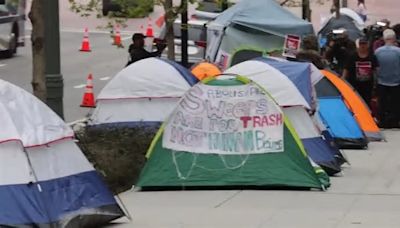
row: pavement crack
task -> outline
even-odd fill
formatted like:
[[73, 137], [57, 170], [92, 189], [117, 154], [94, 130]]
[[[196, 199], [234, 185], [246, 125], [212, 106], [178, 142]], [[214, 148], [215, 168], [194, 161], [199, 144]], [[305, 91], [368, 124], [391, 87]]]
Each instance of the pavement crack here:
[[214, 208], [218, 208], [222, 206], [229, 201], [235, 197], [243, 191], [241, 190], [240, 190], [236, 192], [222, 201], [216, 205], [215, 204]]

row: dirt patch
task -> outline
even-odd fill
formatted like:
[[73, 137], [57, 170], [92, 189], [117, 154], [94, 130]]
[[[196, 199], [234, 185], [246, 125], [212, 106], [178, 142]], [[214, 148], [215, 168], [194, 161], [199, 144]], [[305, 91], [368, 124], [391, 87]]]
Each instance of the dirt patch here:
[[81, 149], [88, 159], [94, 166], [104, 177], [106, 182], [111, 190], [115, 193], [119, 193], [128, 190], [135, 184], [144, 165], [145, 161], [145, 155], [152, 140], [159, 128], [159, 125], [155, 126], [123, 127], [99, 126], [94, 127], [88, 126], [76, 132], [76, 136], [79, 141], [78, 144]]

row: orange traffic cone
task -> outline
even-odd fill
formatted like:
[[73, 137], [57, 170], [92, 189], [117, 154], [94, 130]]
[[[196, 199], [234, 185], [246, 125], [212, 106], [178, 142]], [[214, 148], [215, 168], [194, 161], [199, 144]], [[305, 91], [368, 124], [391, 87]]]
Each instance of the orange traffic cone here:
[[122, 46], [121, 39], [121, 37], [119, 25], [117, 25], [115, 31], [114, 39], [113, 44], [113, 45], [117, 45], [118, 47]]
[[152, 25], [151, 18], [149, 18], [148, 21], [148, 25], [146, 31], [146, 37], [154, 37], [154, 35]]
[[83, 107], [87, 107], [92, 108], [96, 107], [94, 98], [93, 87], [93, 78], [92, 74], [89, 74], [87, 79], [87, 83], [86, 86], [85, 91], [82, 102], [80, 106]]
[[90, 46], [89, 37], [88, 28], [85, 28], [84, 36], [83, 38], [82, 45], [80, 51], [83, 52], [90, 52], [91, 50], [90, 51]]

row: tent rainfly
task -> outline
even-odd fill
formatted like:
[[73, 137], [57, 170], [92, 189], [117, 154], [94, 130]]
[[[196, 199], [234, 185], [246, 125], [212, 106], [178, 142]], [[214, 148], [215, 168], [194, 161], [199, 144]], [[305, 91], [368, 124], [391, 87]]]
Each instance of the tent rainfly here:
[[314, 33], [312, 24], [299, 18], [279, 5], [276, 0], [247, 0], [241, 1], [223, 12], [214, 20], [207, 25], [207, 42], [206, 59], [212, 62], [217, 62], [223, 70], [236, 63], [260, 56], [264, 53], [283, 49], [285, 36], [290, 34], [301, 36], [309, 35]]
[[97, 98], [97, 106], [92, 115], [89, 124], [93, 126], [112, 125], [122, 126], [151, 125], [160, 125], [170, 113], [181, 97], [189, 88], [195, 84], [198, 80], [189, 70], [174, 62], [157, 58], [148, 58], [136, 62], [123, 69], [103, 88]]
[[7, 82], [0, 80], [0, 200], [0, 227], [82, 227], [86, 226], [97, 227], [124, 215], [111, 193], [107, 188], [100, 177], [75, 143], [72, 129], [63, 122], [53, 111], [31, 94]]

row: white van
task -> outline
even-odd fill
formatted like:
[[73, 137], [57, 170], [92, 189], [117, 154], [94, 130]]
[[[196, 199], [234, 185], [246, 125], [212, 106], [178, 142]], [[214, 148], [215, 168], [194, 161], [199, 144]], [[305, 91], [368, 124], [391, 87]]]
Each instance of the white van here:
[[[188, 22], [188, 59], [189, 65], [199, 62], [203, 60], [205, 56], [206, 40], [206, 26], [207, 20], [190, 19]], [[177, 62], [181, 62], [181, 21], [178, 17], [174, 22], [173, 28], [175, 37], [175, 59]], [[164, 39], [166, 31], [165, 25], [161, 28], [160, 35], [156, 38]], [[167, 49], [162, 53], [162, 58], [167, 58]]]
[[16, 52], [18, 46], [24, 46], [25, 42], [25, 22], [26, 18], [25, 14], [25, 10], [26, 0], [0, 0], [0, 51], [5, 53], [7, 57], [12, 57]]

